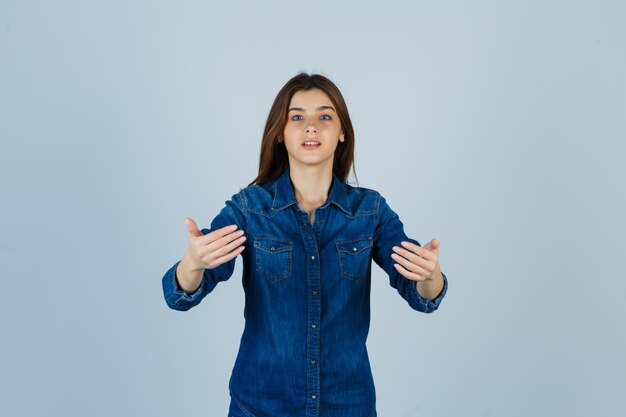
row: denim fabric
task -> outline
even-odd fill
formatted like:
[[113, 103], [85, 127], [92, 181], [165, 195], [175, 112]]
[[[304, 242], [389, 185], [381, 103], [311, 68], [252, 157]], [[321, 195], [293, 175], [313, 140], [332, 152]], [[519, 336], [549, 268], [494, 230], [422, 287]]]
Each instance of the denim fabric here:
[[[371, 259], [388, 274], [390, 284], [413, 310], [430, 314], [437, 309], [448, 288], [447, 278], [443, 273], [444, 287], [435, 300], [423, 299], [416, 290], [415, 283], [399, 274], [393, 266], [392, 247], [404, 240], [419, 244], [404, 233], [402, 221], [377, 191], [343, 183], [335, 175], [327, 201], [315, 210], [314, 221], [297, 204], [287, 168], [279, 178], [266, 184], [249, 186], [234, 194], [203, 234], [234, 223], [248, 236], [241, 256], [244, 264], [242, 282], [245, 294], [245, 324], [238, 353], [229, 382], [230, 400], [229, 417], [376, 417], [376, 393], [366, 346], [370, 318]], [[192, 295], [180, 290], [174, 274], [179, 260], [163, 275], [162, 286], [167, 305], [174, 310], [185, 311], [195, 306], [221, 282], [231, 278], [236, 258], [213, 269], [205, 270], [200, 286]]]

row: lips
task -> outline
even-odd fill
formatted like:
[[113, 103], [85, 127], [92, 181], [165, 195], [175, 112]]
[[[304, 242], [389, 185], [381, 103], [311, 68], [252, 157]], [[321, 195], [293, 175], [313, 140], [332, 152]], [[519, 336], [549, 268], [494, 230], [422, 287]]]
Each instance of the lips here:
[[[321, 147], [321, 143], [310, 139], [302, 143], [303, 148], [306, 150], [313, 150], [317, 149]], [[317, 144], [315, 145], [310, 145], [305, 142], [317, 142]]]
[[302, 145], [305, 145], [306, 142], [316, 142], [321, 145], [321, 142], [313, 138], [309, 138], [302, 142]]

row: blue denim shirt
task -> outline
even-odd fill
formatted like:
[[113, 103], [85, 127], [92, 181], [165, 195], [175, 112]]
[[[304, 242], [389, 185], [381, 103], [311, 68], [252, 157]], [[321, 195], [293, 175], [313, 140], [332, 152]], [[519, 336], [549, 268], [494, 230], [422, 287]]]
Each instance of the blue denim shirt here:
[[[393, 265], [392, 247], [404, 240], [420, 244], [406, 235], [399, 217], [377, 191], [343, 183], [334, 175], [327, 202], [315, 210], [313, 225], [308, 214], [298, 206], [287, 169], [279, 178], [266, 184], [250, 186], [233, 195], [203, 234], [234, 223], [247, 235], [243, 253], [243, 286], [245, 294], [245, 324], [239, 350], [229, 382], [230, 402], [229, 417], [376, 417], [376, 394], [366, 346], [370, 317], [371, 259], [388, 274], [390, 284], [413, 310], [429, 314], [437, 309], [447, 290], [447, 278], [443, 273], [444, 287], [434, 300], [423, 299], [416, 290], [415, 283], [399, 274]], [[192, 295], [180, 290], [174, 274], [179, 260], [163, 275], [162, 284], [166, 304], [174, 310], [185, 311], [195, 306], [221, 282], [231, 278], [235, 264], [235, 258], [215, 268], [205, 270], [200, 286]]]

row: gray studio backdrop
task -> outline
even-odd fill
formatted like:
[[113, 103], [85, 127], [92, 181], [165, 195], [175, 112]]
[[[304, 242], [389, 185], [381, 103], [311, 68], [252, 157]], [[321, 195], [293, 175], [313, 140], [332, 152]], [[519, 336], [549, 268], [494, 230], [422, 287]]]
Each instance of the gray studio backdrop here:
[[438, 311], [428, 315], [414, 311], [397, 294], [380, 268], [373, 266], [371, 331], [367, 342], [376, 385], [378, 414], [385, 417], [436, 416], [613, 416], [626, 414], [623, 388], [626, 383], [625, 278], [622, 266], [625, 228], [624, 157], [626, 130], [626, 6], [620, 1], [416, 2], [237, 2], [0, 1], [1, 275], [0, 416], [226, 416], [229, 379], [244, 323], [241, 258], [232, 277], [187, 313], [167, 308], [161, 290], [161, 276], [187, 249], [186, 215], [206, 228], [232, 194], [255, 178], [262, 131], [270, 105], [280, 87], [298, 71], [319, 72], [333, 79], [345, 95], [356, 132], [356, 169], [359, 185], [379, 190], [402, 219], [408, 234], [424, 244], [434, 237], [440, 239], [440, 262], [451, 286]]

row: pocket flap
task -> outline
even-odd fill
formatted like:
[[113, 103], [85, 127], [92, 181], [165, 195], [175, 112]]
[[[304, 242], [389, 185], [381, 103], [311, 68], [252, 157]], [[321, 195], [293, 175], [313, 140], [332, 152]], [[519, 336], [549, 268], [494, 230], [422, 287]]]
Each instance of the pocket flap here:
[[254, 247], [265, 251], [269, 253], [279, 253], [284, 251], [293, 250], [293, 241], [286, 239], [279, 238], [275, 237], [263, 236], [254, 236]]
[[373, 244], [373, 237], [369, 236], [346, 240], [336, 241], [337, 251], [344, 252], [352, 254], [356, 254], [367, 248], [371, 247]]

